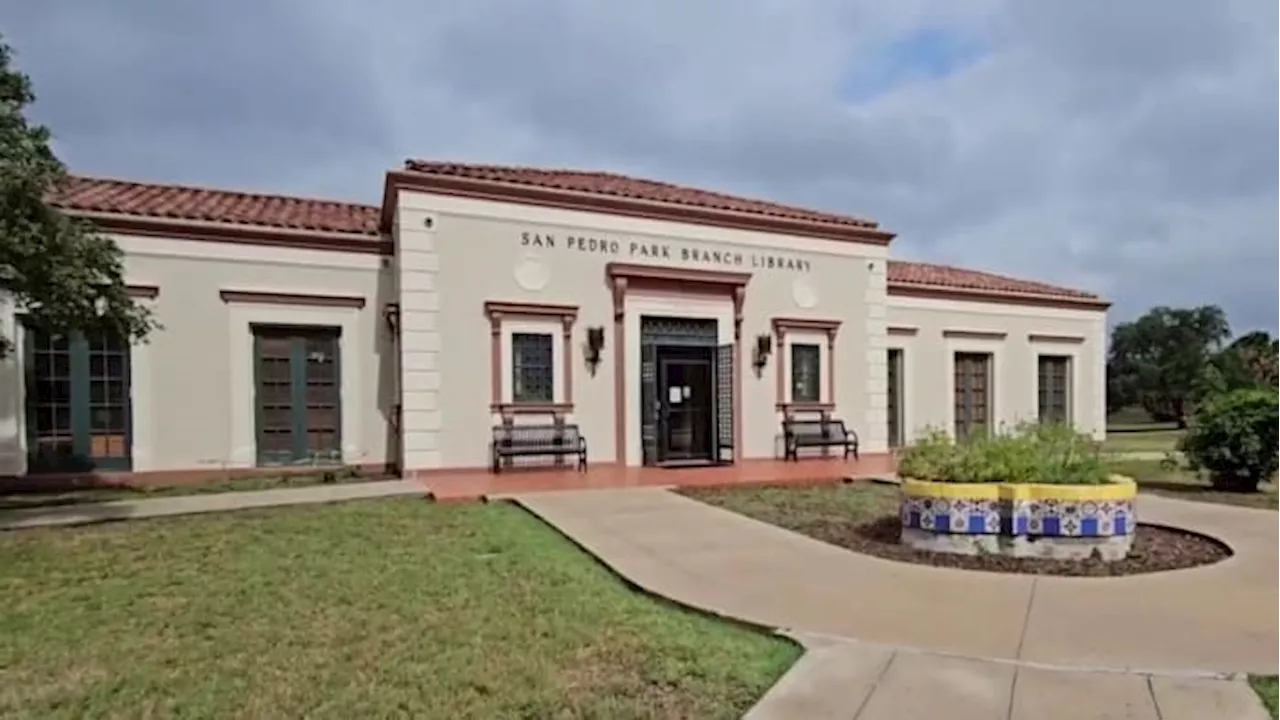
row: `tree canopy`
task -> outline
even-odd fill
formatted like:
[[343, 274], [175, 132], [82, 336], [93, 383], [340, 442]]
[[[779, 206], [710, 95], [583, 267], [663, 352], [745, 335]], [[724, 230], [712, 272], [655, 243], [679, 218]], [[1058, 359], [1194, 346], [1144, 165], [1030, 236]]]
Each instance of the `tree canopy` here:
[[[133, 340], [143, 339], [156, 325], [149, 309], [134, 302], [123, 280], [123, 255], [115, 243], [87, 223], [63, 213], [49, 203], [67, 177], [65, 168], [51, 150], [49, 129], [27, 120], [26, 111], [35, 98], [29, 77], [11, 67], [12, 51], [0, 36], [0, 293], [23, 314], [22, 324], [44, 332], [65, 334], [77, 331], [115, 333]], [[0, 358], [12, 349], [12, 339], [0, 335]]]
[[1222, 350], [1223, 343], [1230, 337], [1230, 328], [1225, 314], [1221, 308], [1212, 305], [1195, 308], [1155, 307], [1135, 321], [1119, 324], [1113, 329], [1108, 360], [1108, 404], [1112, 409], [1139, 404], [1156, 421], [1173, 421], [1185, 426], [1195, 398], [1203, 389], [1206, 370]]

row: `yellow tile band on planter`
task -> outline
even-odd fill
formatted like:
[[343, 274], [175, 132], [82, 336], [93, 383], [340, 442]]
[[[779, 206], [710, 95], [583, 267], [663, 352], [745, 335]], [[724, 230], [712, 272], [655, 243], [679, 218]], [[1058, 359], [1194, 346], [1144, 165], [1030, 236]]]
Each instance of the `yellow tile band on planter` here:
[[1124, 558], [1131, 547], [1136, 521], [1132, 505], [1138, 488], [1132, 479], [1114, 475], [1111, 483], [1096, 485], [1063, 485], [1036, 483], [950, 483], [904, 479], [901, 485], [902, 542], [918, 549], [968, 554], [990, 553], [1024, 557], [1071, 559], [1100, 555], [1106, 561]]

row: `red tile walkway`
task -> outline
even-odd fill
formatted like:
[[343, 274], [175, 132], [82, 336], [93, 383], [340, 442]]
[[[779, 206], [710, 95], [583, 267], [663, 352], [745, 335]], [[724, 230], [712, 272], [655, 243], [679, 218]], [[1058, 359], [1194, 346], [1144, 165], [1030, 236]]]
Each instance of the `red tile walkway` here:
[[892, 474], [894, 470], [893, 457], [888, 454], [863, 455], [858, 461], [818, 458], [789, 462], [778, 460], [749, 460], [726, 466], [687, 468], [620, 467], [612, 464], [602, 464], [581, 472], [570, 469], [524, 469], [508, 470], [498, 474], [478, 470], [424, 474], [418, 477], [437, 501], [475, 501], [491, 496], [542, 491], [636, 487], [676, 487], [815, 483], [838, 482], [845, 480]]

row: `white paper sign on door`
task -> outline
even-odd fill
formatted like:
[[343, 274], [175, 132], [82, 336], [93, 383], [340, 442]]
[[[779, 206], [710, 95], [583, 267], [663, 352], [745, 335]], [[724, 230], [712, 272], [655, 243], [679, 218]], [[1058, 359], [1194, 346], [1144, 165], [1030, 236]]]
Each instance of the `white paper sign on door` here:
[[691, 396], [691, 386], [683, 386], [682, 390], [683, 392], [683, 399], [688, 400]]
[[669, 403], [674, 404], [680, 404], [684, 396], [679, 386], [673, 386], [669, 388]]

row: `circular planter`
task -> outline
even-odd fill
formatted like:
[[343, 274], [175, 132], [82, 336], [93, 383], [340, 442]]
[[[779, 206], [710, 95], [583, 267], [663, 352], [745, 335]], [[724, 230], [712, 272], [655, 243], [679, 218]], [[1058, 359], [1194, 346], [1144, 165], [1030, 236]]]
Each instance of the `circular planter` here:
[[1132, 545], [1136, 521], [1133, 506], [1137, 485], [1129, 478], [1114, 475], [1111, 483], [1099, 485], [1059, 485], [1028, 483], [948, 483], [903, 479], [901, 486], [901, 543], [917, 549], [968, 555], [984, 554], [1059, 559], [1083, 559], [1096, 554], [1106, 561], [1125, 558]]

